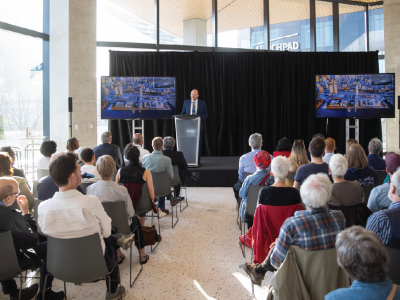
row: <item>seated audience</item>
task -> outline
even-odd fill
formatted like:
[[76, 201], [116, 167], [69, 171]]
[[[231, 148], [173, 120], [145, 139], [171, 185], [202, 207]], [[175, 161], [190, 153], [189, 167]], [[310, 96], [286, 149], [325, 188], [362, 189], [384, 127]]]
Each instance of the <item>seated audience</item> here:
[[368, 158], [369, 167], [370, 166], [376, 170], [386, 170], [386, 163], [384, 159], [379, 156], [379, 154], [382, 150], [382, 143], [378, 138], [374, 138], [369, 143], [368, 148], [369, 154], [367, 158]]
[[286, 176], [290, 173], [289, 169], [290, 163], [289, 159], [285, 157], [280, 157], [278, 156], [272, 160], [271, 166], [271, 170], [270, 174], [274, 179], [274, 184], [262, 188], [259, 193], [258, 200], [258, 204], [268, 205], [273, 206], [287, 206], [291, 205], [300, 204], [301, 202], [300, 194], [298, 190], [286, 184], [285, 181]]
[[81, 181], [84, 182], [96, 182], [100, 179], [100, 175], [96, 169], [95, 164], [96, 161], [95, 156], [93, 150], [89, 148], [84, 148], [80, 153], [81, 158], [84, 163], [85, 163], [81, 168], [81, 172], [84, 177], [85, 172], [89, 175], [93, 175], [95, 177], [91, 178], [85, 178]]
[[233, 186], [233, 190], [235, 195], [236, 200], [239, 202], [239, 192], [242, 186], [243, 182], [244, 173], [246, 172], [252, 174], [256, 173], [256, 167], [254, 163], [254, 156], [260, 151], [263, 144], [262, 135], [258, 133], [253, 133], [249, 138], [249, 146], [251, 147], [251, 151], [241, 156], [239, 160], [238, 178], [238, 182]]
[[[0, 180], [0, 233], [10, 231], [12, 236], [18, 262], [21, 270], [35, 269], [40, 267], [40, 288], [39, 293], [36, 297], [37, 300], [41, 300], [44, 291], [46, 299], [53, 300], [64, 299], [64, 292], [55, 292], [51, 290], [53, 277], [48, 275], [46, 289], [43, 288], [46, 275], [48, 274], [46, 266], [47, 248], [47, 242], [42, 243], [38, 243], [38, 236], [36, 223], [29, 211], [28, 201], [25, 196], [19, 196], [18, 182], [14, 179], [10, 177], [2, 177]], [[11, 278], [1, 281], [3, 293], [10, 296], [10, 299], [15, 300], [19, 299], [28, 300], [32, 299], [36, 294], [38, 290], [38, 283], [33, 284], [29, 287], [23, 289], [20, 296], [15, 280]], [[13, 205], [16, 200], [21, 213], [7, 207]], [[32, 248], [35, 252], [27, 250]]]
[[40, 148], [40, 151], [43, 156], [43, 157], [38, 160], [38, 169], [42, 169], [47, 170], [49, 169], [49, 165], [50, 163], [51, 157], [57, 150], [57, 145], [54, 141], [50, 140], [48, 141], [43, 141]]
[[[127, 250], [133, 242], [133, 233], [128, 236], [121, 235], [121, 237], [111, 235], [111, 220], [104, 210], [103, 206], [97, 197], [83, 195], [76, 190], [81, 182], [81, 175], [80, 166], [74, 153], [67, 153], [57, 157], [50, 165], [50, 175], [60, 190], [52, 198], [41, 203], [39, 207], [40, 213], [38, 219], [39, 226], [41, 230], [45, 235], [57, 238], [70, 239], [83, 237], [98, 233], [100, 238], [103, 254], [107, 252], [111, 254], [105, 256], [105, 261], [108, 269], [111, 270], [115, 263], [117, 246], [122, 247]], [[119, 269], [117, 264], [110, 275], [111, 281], [110, 287], [107, 280], [106, 282], [107, 290], [106, 299], [116, 299], [125, 295], [125, 289], [123, 286], [119, 287]]]
[[347, 160], [347, 155], [349, 152], [350, 147], [355, 144], [359, 144], [357, 140], [353, 139], [350, 139], [346, 141], [346, 154], [344, 154], [344, 156]]
[[[317, 137], [320, 137], [325, 140], [325, 136], [320, 133], [315, 134], [313, 135], [311, 140]], [[308, 149], [309, 151], [307, 152], [306, 153], [308, 160], [311, 161], [311, 157], [310, 150]]]
[[387, 210], [384, 210], [373, 213], [368, 219], [366, 228], [376, 233], [382, 241], [384, 245], [394, 248], [400, 249], [400, 232], [398, 224], [399, 224], [400, 216], [400, 170], [397, 170], [392, 176], [389, 190], [388, 195], [392, 202]]
[[[289, 171], [292, 172], [297, 172], [298, 168], [302, 166], [310, 163], [310, 162], [307, 157], [305, 149], [304, 141], [302, 140], [298, 140], [298, 139], [294, 141], [291, 153], [289, 157], [290, 163]], [[286, 184], [293, 187], [294, 183], [294, 181], [287, 178], [285, 180]]]
[[32, 194], [27, 184], [26, 178], [22, 177], [14, 176], [14, 170], [12, 166], [12, 159], [7, 152], [0, 152], [0, 177], [13, 177], [18, 183], [20, 194], [26, 197], [28, 201], [29, 205], [29, 209], [32, 209], [34, 205], [34, 199]]
[[266, 186], [274, 184], [274, 179], [271, 175], [269, 169], [272, 159], [271, 155], [266, 151], [260, 150], [254, 157], [254, 162], [257, 168], [257, 170], [254, 174], [250, 175], [245, 179], [241, 188], [239, 194], [242, 199], [240, 206], [240, 216], [243, 221], [246, 220], [249, 229], [251, 228], [253, 223], [253, 217], [247, 214], [246, 215], [247, 199], [250, 184], [251, 185], [260, 186], [266, 185]]
[[16, 176], [21, 177], [25, 179], [28, 186], [30, 188], [28, 181], [27, 182], [26, 177], [22, 169], [19, 169], [14, 167], [15, 159], [15, 153], [10, 146], [6, 146], [1, 148], [0, 147], [0, 152], [7, 152], [8, 154], [12, 159], [12, 165], [14, 172], [14, 176]]
[[[87, 187], [87, 195], [96, 196], [102, 202], [107, 202], [124, 201], [129, 226], [131, 231], [135, 233], [135, 244], [138, 249], [142, 264], [146, 264], [150, 256], [146, 255], [144, 248], [145, 244], [142, 227], [133, 207], [131, 198], [126, 188], [113, 181], [113, 174], [116, 169], [115, 162], [111, 156], [107, 155], [102, 155], [97, 161], [96, 168], [102, 179], [97, 182]], [[117, 251], [118, 262], [121, 263], [125, 257], [119, 249]], [[140, 242], [140, 249], [139, 246], [139, 240]]]
[[[376, 212], [381, 210], [384, 208], [388, 208], [392, 202], [388, 195], [390, 185], [389, 181], [378, 186], [373, 188], [371, 192], [369, 197], [367, 206], [372, 212]], [[385, 157], [386, 171], [390, 179], [396, 171], [400, 166], [400, 155], [393, 152], [388, 152]]]
[[283, 262], [290, 245], [295, 245], [305, 250], [310, 251], [330, 249], [335, 247], [335, 239], [337, 234], [345, 228], [345, 219], [341, 211], [330, 211], [327, 206], [332, 190], [332, 184], [329, 178], [326, 174], [320, 173], [321, 174], [311, 175], [305, 180], [300, 189], [300, 193], [307, 210], [295, 212], [294, 216], [287, 219], [282, 226], [277, 241], [270, 246], [271, 250], [262, 264], [251, 264], [247, 262], [244, 267], [245, 271], [250, 275], [251, 279], [254, 284], [260, 285], [266, 272], [278, 269]]
[[[190, 171], [183, 153], [180, 151], [174, 151], [175, 141], [173, 137], [168, 136], [163, 139], [163, 148], [162, 153], [167, 157], [171, 158], [171, 163], [178, 166], [180, 179], [184, 184], [185, 180], [185, 175], [190, 178], [197, 180], [199, 179], [199, 173]], [[179, 183], [175, 188], [176, 200], [182, 201], [185, 197], [180, 197], [180, 191], [181, 187]]]
[[285, 137], [283, 138], [281, 138], [278, 142], [278, 144], [276, 148], [276, 151], [273, 152], [273, 158], [280, 156], [289, 157], [291, 153], [292, 145], [289, 139]]
[[[169, 179], [172, 180], [174, 175], [170, 157], [165, 156], [162, 152], [163, 144], [163, 139], [160, 137], [155, 137], [152, 141], [153, 152], [143, 157], [142, 162], [142, 167], [152, 172], [160, 172], [167, 171]], [[165, 209], [165, 198], [158, 198], [158, 208], [167, 215], [170, 211]], [[171, 198], [171, 206], [175, 206], [180, 201]]]
[[313, 138], [309, 145], [309, 149], [311, 154], [311, 163], [302, 166], [296, 171], [295, 178], [294, 187], [298, 189], [303, 183], [309, 175], [321, 173], [329, 174], [329, 165], [322, 160], [322, 158], [325, 148], [325, 141], [322, 137], [317, 137]]
[[[38, 200], [43, 200], [41, 201], [47, 200], [53, 197], [55, 193], [59, 191], [59, 188], [55, 183], [50, 175], [48, 175], [40, 179], [37, 185], [38, 196]], [[63, 153], [59, 153], [57, 154], [52, 156], [51, 161], [52, 162], [59, 156], [65, 154]], [[84, 194], [83, 189], [79, 186], [78, 185], [77, 189], [80, 193]], [[78, 159], [78, 157], [75, 153], [76, 159]]]
[[335, 149], [336, 150], [335, 140], [334, 139], [329, 137], [330, 138], [325, 139], [325, 144], [326, 144], [323, 158], [322, 158], [325, 163], [329, 164], [331, 158], [334, 154]]
[[[138, 148], [132, 144], [128, 144], [124, 150], [124, 156], [129, 160], [129, 164], [118, 171], [116, 178], [117, 183], [129, 184], [133, 183], [138, 184], [142, 184], [147, 183], [148, 188], [150, 197], [152, 202], [154, 202], [155, 197], [153, 184], [151, 172], [140, 166], [139, 161], [140, 153]], [[141, 226], [144, 226], [145, 218], [146, 213], [142, 213], [138, 215], [139, 217]], [[138, 196], [134, 194], [130, 196], [132, 203], [138, 203], [140, 199]], [[159, 218], [165, 217], [166, 213], [162, 211], [159, 211]]]
[[332, 194], [330, 198], [328, 204], [330, 205], [337, 206], [346, 205], [344, 206], [356, 205], [364, 202], [364, 192], [359, 182], [357, 181], [348, 181], [343, 178], [346, 173], [348, 168], [348, 163], [346, 159], [342, 154], [336, 154], [331, 157], [329, 165], [329, 170], [332, 175], [333, 181]]
[[79, 142], [76, 137], [73, 137], [67, 140], [66, 152], [76, 153], [80, 146]]
[[373, 168], [368, 165], [368, 160], [364, 150], [361, 145], [355, 144], [350, 147], [347, 158], [348, 162], [348, 168], [349, 168], [344, 177], [345, 180], [353, 181], [357, 180], [363, 186], [370, 186], [375, 184], [378, 180], [378, 176], [376, 172]]
[[[146, 155], [151, 153], [147, 150], [143, 148], [143, 136], [139, 133], [137, 133], [133, 135], [133, 140], [132, 144], [138, 148], [140, 152], [139, 163], [142, 163], [142, 157]], [[129, 159], [128, 161], [126, 157], [124, 157], [125, 164], [129, 164]]]
[[112, 139], [111, 132], [107, 131], [103, 132], [101, 136], [102, 144], [99, 145], [93, 148], [96, 160], [96, 162], [98, 158], [103, 155], [110, 155], [114, 160], [115, 161], [117, 170], [119, 170], [123, 165], [124, 167], [124, 162], [122, 158], [120, 147], [114, 144], [112, 144]]
[[383, 246], [381, 240], [372, 232], [359, 226], [353, 226], [338, 234], [336, 239], [337, 261], [339, 266], [354, 280], [349, 288], [342, 288], [331, 292], [325, 296], [325, 300], [346, 300], [361, 299], [365, 300], [386, 299], [400, 299], [400, 290], [397, 286], [392, 298], [389, 297], [394, 286], [393, 282], [387, 277], [387, 266], [389, 259], [387, 252]]

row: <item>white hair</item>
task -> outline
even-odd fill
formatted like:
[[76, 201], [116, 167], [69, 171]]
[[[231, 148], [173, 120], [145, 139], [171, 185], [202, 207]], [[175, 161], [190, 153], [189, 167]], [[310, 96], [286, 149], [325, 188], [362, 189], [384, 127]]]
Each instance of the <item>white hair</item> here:
[[107, 143], [111, 141], [112, 136], [110, 131], [106, 131], [102, 133], [101, 136], [102, 143]]
[[330, 198], [332, 194], [332, 184], [327, 174], [323, 173], [317, 173], [319, 174], [310, 175], [303, 183], [300, 189], [301, 198], [306, 206], [312, 208], [318, 208], [325, 207]]
[[400, 166], [392, 176], [390, 181], [393, 186], [395, 187], [396, 191], [398, 197], [400, 197]]
[[282, 182], [284, 182], [286, 177], [287, 177], [289, 171], [290, 163], [289, 159], [286, 157], [280, 156], [273, 158], [271, 165], [271, 170], [272, 172], [274, 177]]
[[379, 154], [379, 153], [382, 149], [382, 142], [377, 138], [373, 138], [369, 143], [368, 147], [370, 152], [373, 154]]
[[252, 149], [261, 149], [261, 145], [263, 141], [262, 139], [262, 135], [258, 133], [253, 133], [249, 138], [249, 143]]
[[332, 156], [330, 160], [329, 165], [332, 175], [337, 178], [343, 178], [346, 173], [348, 169], [348, 162], [346, 158], [341, 154], [336, 154]]

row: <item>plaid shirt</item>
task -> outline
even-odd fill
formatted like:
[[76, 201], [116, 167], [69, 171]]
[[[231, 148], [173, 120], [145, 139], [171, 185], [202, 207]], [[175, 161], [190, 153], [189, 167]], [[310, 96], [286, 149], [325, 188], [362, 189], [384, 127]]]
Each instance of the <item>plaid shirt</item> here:
[[294, 216], [287, 219], [282, 226], [279, 235], [277, 243], [271, 258], [271, 263], [277, 270], [284, 260], [287, 252], [290, 245], [295, 245], [307, 251], [330, 249], [335, 247], [335, 239], [337, 234], [341, 231], [345, 229], [345, 219], [343, 213], [340, 211], [331, 211], [326, 207], [322, 208], [294, 212]]

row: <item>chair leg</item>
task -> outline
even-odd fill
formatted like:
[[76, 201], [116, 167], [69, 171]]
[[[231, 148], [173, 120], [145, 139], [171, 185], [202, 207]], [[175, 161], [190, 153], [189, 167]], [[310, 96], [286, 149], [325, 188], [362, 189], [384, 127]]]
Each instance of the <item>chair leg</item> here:
[[[174, 216], [174, 207], [172, 205], [172, 194], [171, 196], [171, 201], [170, 199], [171, 204], [172, 220], [172, 229], [174, 229], [174, 228], [178, 222], [179, 220], [177, 213], [177, 205], [175, 205], [176, 213], [176, 219], [177, 219], [175, 223], [174, 224], [174, 220], [172, 219], [174, 219], [173, 214]], [[176, 195], [174, 193], [174, 195], [176, 199]]]
[[67, 300], [67, 296], [66, 287], [66, 283], [64, 280], [64, 290], [65, 300]]
[[[42, 300], [45, 300], [45, 288], [47, 285], [47, 277], [49, 276], [49, 272], [45, 277], [45, 279], [42, 291]], [[64, 292], [65, 294], [65, 291]]]
[[[139, 272], [135, 278], [133, 282], [132, 281], [132, 246], [130, 249], [130, 288], [132, 288], [132, 287], [135, 283], [141, 273], [143, 269], [143, 266], [141, 261], [140, 252], [139, 255], [139, 263], [141, 268]], [[139, 252], [140, 250], [140, 239], [138, 239], [139, 247]]]
[[[185, 189], [184, 187], [185, 191], [185, 200], [186, 204], [182, 210], [182, 207], [181, 202], [183, 201], [180, 201], [180, 212], [181, 212], [187, 208], [188, 207], [187, 196], [187, 191], [186, 182], [185, 185]], [[181, 186], [183, 186], [182, 183]]]
[[[161, 236], [160, 222], [159, 217], [159, 212], [157, 212], [158, 227], [159, 231], [159, 235]], [[153, 247], [152, 245], [151, 247], [151, 252], [153, 252], [158, 246], [160, 242], [157, 242], [154, 248]], [[152, 221], [153, 219], [153, 218], [152, 216]], [[153, 215], [153, 211], [152, 214]]]
[[[243, 225], [244, 223], [241, 219], [240, 217], [241, 227], [240, 225], [241, 232], [241, 236], [244, 235], [244, 244], [245, 242], [245, 237]], [[245, 245], [242, 245], [239, 240], [239, 245], [241, 249], [243, 257], [245, 258]]]
[[22, 272], [19, 277], [20, 277], [20, 281], [19, 296], [19, 300], [21, 300], [22, 288]]

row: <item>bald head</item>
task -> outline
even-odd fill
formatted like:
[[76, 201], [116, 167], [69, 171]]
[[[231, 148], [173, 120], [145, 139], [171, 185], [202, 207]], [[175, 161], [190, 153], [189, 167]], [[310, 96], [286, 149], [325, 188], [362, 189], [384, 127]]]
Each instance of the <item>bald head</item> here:
[[143, 136], [139, 133], [137, 133], [133, 135], [133, 143], [137, 145], [143, 145]]
[[[9, 206], [13, 204], [16, 198], [17, 197], [11, 197], [14, 192], [15, 193], [18, 193], [18, 183], [14, 178], [10, 177], [1, 177], [0, 180], [0, 200], [7, 206]], [[13, 201], [10, 201], [10, 196]]]
[[191, 98], [194, 102], [195, 101], [198, 99], [199, 95], [198, 90], [194, 89], [191, 91]]

